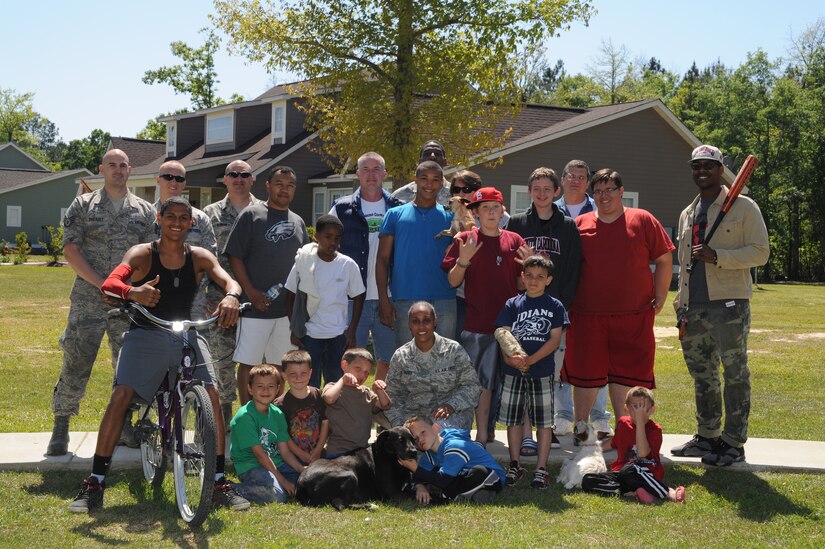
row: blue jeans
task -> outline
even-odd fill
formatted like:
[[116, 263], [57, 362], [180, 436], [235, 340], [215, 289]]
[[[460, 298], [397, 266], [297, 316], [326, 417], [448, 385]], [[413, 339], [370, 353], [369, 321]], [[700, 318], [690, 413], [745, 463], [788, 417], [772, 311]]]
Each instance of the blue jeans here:
[[286, 501], [287, 496], [287, 492], [280, 484], [274, 474], [263, 467], [258, 466], [239, 475], [241, 482], [233, 485], [238, 494], [250, 501], [260, 503], [269, 503], [277, 501], [282, 503]]
[[310, 378], [309, 385], [317, 388], [321, 388], [321, 377], [323, 372], [324, 382], [328, 384], [338, 381], [342, 376], [341, 361], [346, 345], [346, 337], [342, 334], [336, 337], [327, 339], [317, 339], [307, 335], [300, 339], [304, 348], [310, 355], [312, 363], [312, 373]]
[[[434, 306], [437, 315], [435, 331], [443, 337], [451, 339], [455, 338], [456, 318], [456, 302], [455, 298], [441, 300], [426, 300]], [[396, 348], [408, 342], [413, 338], [409, 328], [408, 315], [410, 307], [419, 300], [393, 300], [393, 305], [396, 317], [395, 326]]]
[[[366, 348], [370, 332], [372, 332], [373, 346], [375, 360], [388, 363], [396, 349], [395, 340], [395, 336], [390, 328], [381, 323], [379, 312], [378, 300], [365, 300], [362, 312], [356, 331], [356, 343], [358, 347]], [[349, 306], [348, 319], [352, 319], [352, 300], [349, 300]]]

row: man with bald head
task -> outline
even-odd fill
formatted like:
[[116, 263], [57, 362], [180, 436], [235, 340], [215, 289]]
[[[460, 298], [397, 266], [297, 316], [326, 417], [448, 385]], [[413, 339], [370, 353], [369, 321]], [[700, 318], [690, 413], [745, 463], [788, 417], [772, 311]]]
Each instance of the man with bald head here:
[[127, 183], [131, 170], [128, 156], [122, 150], [112, 149], [105, 154], [99, 167], [105, 183], [101, 189], [76, 197], [69, 207], [63, 220], [64, 231], [63, 240], [65, 258], [77, 275], [70, 294], [70, 307], [67, 326], [59, 341], [64, 353], [63, 366], [53, 394], [54, 429], [47, 449], [47, 455], [65, 455], [68, 449], [70, 417], [78, 414], [80, 401], [84, 394], [104, 332], [107, 332], [114, 368], [118, 356], [122, 335], [128, 327], [128, 321], [121, 316], [108, 317], [110, 306], [105, 303], [99, 288], [107, 276], [120, 262], [126, 251], [132, 246], [153, 240], [155, 214], [153, 206], [129, 192]]
[[[261, 205], [265, 203], [253, 195], [251, 189], [254, 183], [254, 175], [249, 164], [241, 160], [235, 160], [226, 166], [223, 180], [227, 193], [224, 198], [205, 207], [204, 212], [209, 219], [217, 241], [218, 250], [224, 250], [235, 221], [242, 210], [250, 205]], [[236, 327], [223, 329], [213, 324], [210, 328], [209, 341], [212, 352], [219, 396], [226, 427], [233, 417], [232, 404], [236, 399], [237, 384], [233, 354], [235, 349]], [[224, 290], [211, 282], [207, 287], [207, 307], [214, 308], [224, 297]], [[218, 257], [221, 267], [234, 277], [228, 256], [221, 253]]]

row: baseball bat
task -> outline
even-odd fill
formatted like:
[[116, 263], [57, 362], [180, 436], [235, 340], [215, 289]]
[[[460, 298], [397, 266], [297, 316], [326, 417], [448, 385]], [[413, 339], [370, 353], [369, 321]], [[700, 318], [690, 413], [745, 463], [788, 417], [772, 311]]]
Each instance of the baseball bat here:
[[[708, 244], [721, 222], [740, 194], [757, 167], [759, 161], [753, 154], [748, 156], [740, 169], [723, 203], [719, 214], [710, 229], [705, 236], [702, 245]], [[693, 259], [686, 270], [691, 273], [697, 260]]]

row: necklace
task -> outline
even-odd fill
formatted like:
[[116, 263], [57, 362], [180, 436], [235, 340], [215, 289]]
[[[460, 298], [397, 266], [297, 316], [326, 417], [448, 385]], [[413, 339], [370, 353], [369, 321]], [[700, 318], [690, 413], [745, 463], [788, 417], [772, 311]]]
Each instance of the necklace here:
[[182, 270], [183, 266], [177, 269], [178, 270], [167, 269], [173, 276], [173, 286], [174, 288], [178, 288], [180, 284], [180, 281], [179, 276]]

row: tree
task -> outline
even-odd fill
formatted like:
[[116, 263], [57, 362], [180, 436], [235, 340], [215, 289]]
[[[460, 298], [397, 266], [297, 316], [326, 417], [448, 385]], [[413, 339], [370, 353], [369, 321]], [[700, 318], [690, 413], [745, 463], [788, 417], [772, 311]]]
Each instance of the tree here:
[[601, 41], [600, 52], [588, 69], [595, 83], [607, 90], [610, 104], [615, 104], [620, 102], [618, 91], [620, 85], [625, 79], [630, 65], [628, 49], [623, 45], [616, 47], [610, 39]]
[[32, 104], [34, 93], [30, 92], [18, 94], [12, 89], [8, 89], [0, 88], [0, 141], [15, 142], [27, 138], [26, 125], [32, 121], [37, 115], [34, 110]]
[[396, 183], [408, 180], [423, 140], [437, 138], [443, 142], [453, 165], [500, 146], [508, 133], [504, 119], [515, 114], [520, 105], [519, 68], [515, 55], [555, 34], [575, 19], [587, 20], [592, 10], [584, 0], [455, 0], [437, 3], [408, 0], [280, 0], [264, 4], [257, 0], [217, 0], [214, 21], [230, 38], [230, 46], [254, 61], [265, 63], [272, 70], [283, 69], [301, 75], [306, 81], [292, 88], [307, 116], [308, 126], [319, 134], [326, 160], [337, 169], [366, 150], [380, 150]]
[[111, 138], [109, 133], [99, 129], [95, 129], [90, 134], [90, 136], [82, 139], [76, 139], [69, 142], [66, 148], [62, 163], [64, 169], [76, 169], [85, 168], [92, 172], [97, 170], [105, 153]]
[[182, 41], [175, 41], [170, 44], [172, 54], [181, 59], [181, 64], [168, 67], [164, 66], [154, 70], [147, 70], [144, 74], [142, 81], [147, 84], [164, 83], [169, 85], [174, 89], [175, 93], [189, 95], [194, 109], [207, 109], [221, 104], [220, 100], [217, 95], [217, 87], [218, 81], [214, 63], [214, 55], [220, 45], [220, 40], [213, 30], [201, 29], [201, 33], [205, 34], [206, 39], [204, 44], [198, 48], [191, 47]]

